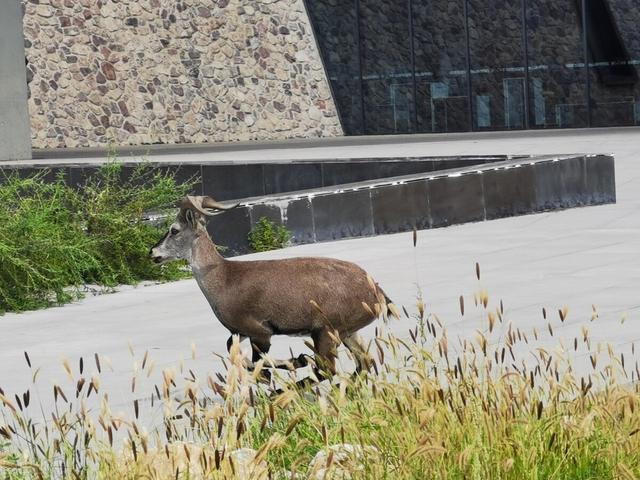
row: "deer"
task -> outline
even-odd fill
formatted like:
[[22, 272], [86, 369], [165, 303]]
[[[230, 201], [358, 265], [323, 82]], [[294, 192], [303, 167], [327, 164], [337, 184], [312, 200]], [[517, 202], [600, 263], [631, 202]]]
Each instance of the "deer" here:
[[[268, 355], [272, 336], [279, 335], [311, 337], [313, 344], [313, 371], [318, 381], [329, 378], [336, 373], [337, 345], [342, 342], [351, 353], [356, 363], [356, 374], [371, 369], [372, 359], [358, 331], [381, 316], [398, 316], [394, 306], [386, 294], [361, 267], [351, 262], [329, 258], [301, 257], [272, 260], [231, 260], [223, 257], [207, 231], [206, 224], [209, 216], [234, 208], [239, 205], [225, 205], [208, 196], [186, 196], [181, 202], [177, 216], [165, 235], [149, 252], [152, 261], [158, 264], [181, 258], [189, 263], [196, 281], [216, 317], [231, 334], [227, 342], [229, 352], [235, 335], [240, 341], [249, 338], [252, 348], [252, 357], [247, 369], [253, 369], [258, 361]], [[271, 361], [271, 367], [293, 370], [310, 364], [307, 356], [303, 354], [293, 359]]]

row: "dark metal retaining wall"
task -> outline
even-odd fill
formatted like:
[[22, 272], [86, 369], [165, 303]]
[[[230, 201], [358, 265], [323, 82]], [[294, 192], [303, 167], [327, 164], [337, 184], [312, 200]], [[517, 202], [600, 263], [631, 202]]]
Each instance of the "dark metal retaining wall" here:
[[294, 243], [307, 243], [353, 237], [368, 236], [444, 226], [581, 206], [616, 203], [614, 157], [607, 155], [588, 155], [517, 159], [427, 174], [421, 174], [301, 192], [286, 195], [249, 199], [237, 208], [212, 217], [209, 223], [209, 231], [215, 242], [230, 249], [230, 255], [249, 252], [247, 236], [253, 225], [263, 216], [283, 225], [292, 232]]
[[[175, 173], [179, 181], [199, 179], [192, 192], [197, 195], [210, 195], [219, 200], [228, 200], [276, 194], [287, 192], [333, 186], [341, 184], [463, 167], [505, 160], [508, 156], [459, 156], [457, 157], [440, 157], [324, 160], [300, 161], [276, 163], [209, 163], [205, 164], [185, 163], [175, 164], [163, 162], [149, 162], [154, 168]], [[59, 165], [39, 166], [33, 163], [20, 166], [0, 167], [0, 180], [14, 172], [25, 177], [44, 170], [48, 179], [53, 180], [61, 171], [70, 186], [82, 186], [88, 176], [92, 175], [100, 167], [100, 163], [90, 164], [78, 162]], [[123, 181], [128, 178], [136, 167], [136, 162], [124, 161], [122, 171]]]
[[[236, 255], [249, 252], [248, 234], [257, 221], [263, 216], [283, 225], [293, 233], [293, 242], [297, 244], [431, 228], [558, 209], [616, 202], [614, 158], [608, 155], [569, 155], [556, 157], [528, 157], [482, 156], [326, 160], [272, 163], [210, 163], [206, 164], [151, 162], [154, 168], [175, 172], [178, 181], [200, 178], [192, 193], [212, 196], [219, 200], [241, 200], [242, 207], [213, 216], [208, 229], [216, 243], [228, 247], [227, 255]], [[61, 170], [70, 185], [81, 187], [87, 177], [99, 169], [99, 164], [74, 163], [40, 166], [36, 163], [0, 168], [0, 182], [13, 172], [25, 177], [42, 169], [52, 181]], [[122, 179], [129, 178], [137, 162], [130, 161], [123, 164]]]

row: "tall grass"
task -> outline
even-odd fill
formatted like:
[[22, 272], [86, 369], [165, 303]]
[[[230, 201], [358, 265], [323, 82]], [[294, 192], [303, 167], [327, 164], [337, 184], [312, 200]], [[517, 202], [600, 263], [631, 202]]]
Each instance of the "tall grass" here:
[[81, 286], [88, 283], [106, 286], [135, 283], [142, 280], [169, 280], [184, 277], [180, 264], [168, 265], [158, 269], [147, 258], [148, 249], [159, 237], [164, 225], [154, 225], [143, 220], [147, 212], [161, 212], [175, 205], [190, 189], [191, 184], [178, 184], [172, 176], [155, 171], [147, 164], [140, 164], [125, 181], [121, 181], [124, 166], [116, 162], [109, 162], [86, 180], [84, 185], [76, 189], [67, 186], [62, 176], [52, 183], [45, 180], [45, 172], [25, 179], [13, 174], [0, 183], [0, 292], [0, 312], [29, 310], [67, 302], [81, 295]]
[[[414, 313], [403, 320], [410, 326], [406, 335], [393, 335], [385, 325], [380, 325], [370, 347], [376, 359], [373, 371], [354, 378], [346, 371], [317, 387], [302, 389], [288, 372], [275, 376], [280, 391], [275, 393], [260, 383], [260, 369], [269, 365], [267, 357], [255, 372], [246, 372], [240, 346], [234, 343], [223, 373], [200, 378], [190, 371], [163, 370], [161, 383], [153, 389], [151, 405], [133, 399], [128, 413], [112, 413], [107, 392], [100, 391], [100, 374], [92, 375], [64, 364], [72, 383], [54, 386], [55, 412], [45, 412], [44, 423], [28, 416], [28, 404], [35, 401], [28, 392], [12, 397], [6, 391], [0, 398], [0, 437], [5, 439], [5, 458], [0, 452], [0, 478], [160, 478], [164, 479], [283, 478], [421, 479], [426, 478], [513, 479], [570, 479], [637, 478], [640, 474], [640, 392], [637, 363], [607, 348], [596, 348], [585, 329], [581, 337], [573, 339], [574, 353], [589, 356], [588, 370], [577, 368], [568, 353], [542, 346], [554, 339], [554, 326], [549, 319], [548, 332], [524, 331], [511, 326], [500, 305], [492, 306], [483, 290], [474, 297], [478, 316], [476, 338], [451, 342], [441, 319], [427, 313], [421, 300]], [[140, 368], [133, 376], [151, 375], [154, 364], [148, 352], [133, 359]], [[253, 448], [255, 452], [248, 463], [237, 462], [238, 448]], [[100, 397], [99, 408], [91, 410], [86, 405], [94, 397]], [[561, 310], [559, 322], [564, 322], [567, 310]], [[463, 315], [473, 314], [473, 303]], [[160, 412], [161, 421], [150, 421]]]

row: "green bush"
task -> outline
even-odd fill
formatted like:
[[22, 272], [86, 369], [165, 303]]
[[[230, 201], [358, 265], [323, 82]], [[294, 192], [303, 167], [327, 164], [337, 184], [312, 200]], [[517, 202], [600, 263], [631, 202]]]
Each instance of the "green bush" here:
[[261, 217], [248, 236], [249, 242], [252, 249], [256, 252], [260, 252], [273, 250], [285, 247], [289, 242], [291, 238], [291, 233], [285, 227], [276, 224], [265, 217]]
[[155, 172], [147, 163], [136, 168], [127, 180], [122, 182], [122, 164], [109, 161], [78, 190], [67, 186], [62, 176], [52, 183], [45, 181], [43, 173], [24, 179], [14, 174], [6, 178], [0, 186], [0, 306], [0, 312], [29, 310], [67, 302], [79, 297], [81, 293], [78, 287], [90, 283], [106, 286], [135, 283], [142, 280], [171, 280], [186, 276], [182, 265], [174, 263], [159, 268], [148, 259], [148, 249], [156, 242], [169, 219], [156, 226], [143, 220], [147, 212], [163, 213], [189, 191], [190, 184], [178, 185], [172, 175]]

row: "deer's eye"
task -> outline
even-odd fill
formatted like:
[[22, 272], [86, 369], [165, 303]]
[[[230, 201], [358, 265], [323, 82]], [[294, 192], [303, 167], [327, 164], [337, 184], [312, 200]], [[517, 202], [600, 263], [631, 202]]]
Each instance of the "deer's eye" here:
[[177, 235], [180, 231], [174, 227], [173, 226], [170, 230], [171, 235]]

